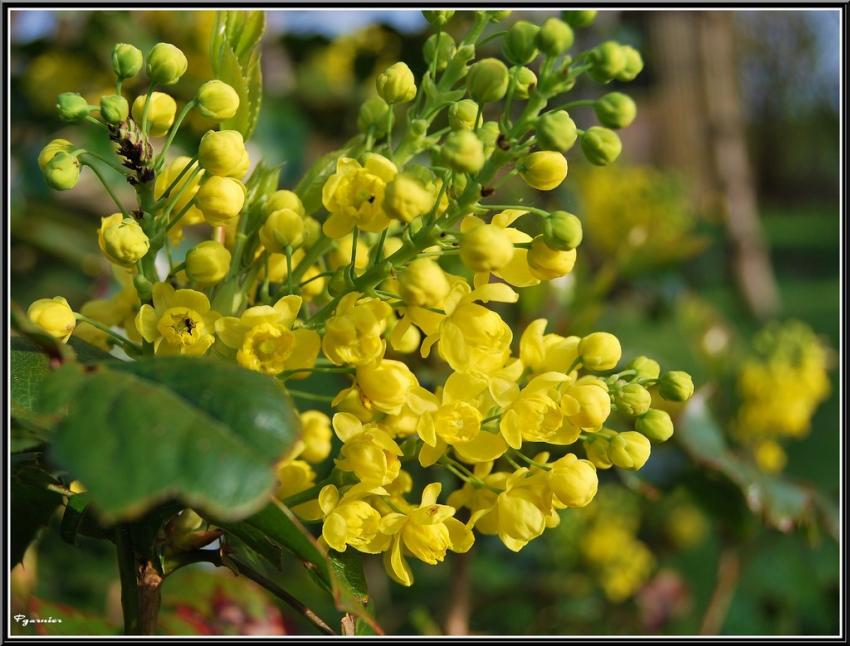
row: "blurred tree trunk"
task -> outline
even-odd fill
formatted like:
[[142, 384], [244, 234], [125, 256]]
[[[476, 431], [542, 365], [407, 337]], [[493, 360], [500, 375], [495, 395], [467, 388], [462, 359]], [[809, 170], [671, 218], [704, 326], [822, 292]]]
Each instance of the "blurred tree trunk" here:
[[664, 118], [660, 119], [661, 157], [668, 166], [680, 169], [691, 178], [694, 202], [701, 211], [719, 211], [723, 213], [728, 238], [732, 248], [732, 268], [741, 295], [752, 313], [759, 318], [767, 318], [777, 313], [780, 303], [775, 278], [759, 221], [755, 184], [747, 147], [734, 48], [735, 38], [732, 12], [719, 11], [661, 12], [652, 13], [650, 33], [654, 45], [661, 107]]

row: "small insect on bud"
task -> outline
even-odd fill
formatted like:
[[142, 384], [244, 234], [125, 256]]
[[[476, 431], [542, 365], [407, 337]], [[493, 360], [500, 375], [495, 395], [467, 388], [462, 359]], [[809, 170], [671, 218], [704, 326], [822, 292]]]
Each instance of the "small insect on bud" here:
[[581, 148], [587, 160], [594, 165], [603, 166], [614, 162], [619, 156], [622, 150], [622, 144], [618, 135], [612, 130], [597, 126], [593, 126], [587, 130], [581, 139]]
[[187, 70], [188, 63], [186, 57], [180, 49], [169, 43], [160, 42], [153, 46], [147, 57], [147, 74], [151, 81], [157, 84], [166, 86], [175, 84]]

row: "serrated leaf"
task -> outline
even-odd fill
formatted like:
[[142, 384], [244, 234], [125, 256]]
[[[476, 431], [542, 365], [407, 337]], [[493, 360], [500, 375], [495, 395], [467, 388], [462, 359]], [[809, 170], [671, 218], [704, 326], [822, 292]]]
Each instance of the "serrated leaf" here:
[[131, 362], [109, 361], [85, 367], [69, 364], [52, 374], [44, 384], [41, 404], [46, 411], [66, 406], [69, 410], [56, 427], [56, 438], [50, 451], [52, 460], [85, 484], [97, 509], [107, 521], [136, 517], [162, 499], [174, 497], [195, 508], [208, 510], [225, 519], [241, 519], [265, 505], [275, 484], [274, 464], [298, 438], [299, 422], [292, 406], [277, 380], [230, 363], [200, 358], [160, 357]]
[[349, 154], [364, 141], [361, 134], [351, 139], [341, 148], [325, 155], [315, 162], [308, 172], [304, 175], [294, 190], [301, 200], [307, 214], [312, 216], [322, 205], [322, 189], [326, 181], [335, 171], [337, 162], [340, 158]]

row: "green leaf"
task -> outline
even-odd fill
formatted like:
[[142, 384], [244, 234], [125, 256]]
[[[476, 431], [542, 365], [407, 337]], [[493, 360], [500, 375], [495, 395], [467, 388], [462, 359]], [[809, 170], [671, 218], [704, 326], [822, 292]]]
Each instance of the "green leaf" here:
[[40, 529], [46, 525], [54, 511], [62, 502], [62, 495], [47, 489], [47, 486], [60, 484], [53, 476], [38, 465], [34, 459], [25, 459], [12, 462], [10, 489], [11, 499], [11, 549], [12, 567], [22, 561], [25, 551]]
[[837, 538], [837, 521], [833, 507], [823, 500], [813, 487], [792, 481], [785, 476], [763, 473], [752, 462], [730, 450], [721, 428], [708, 407], [705, 392], [698, 392], [690, 401], [685, 409], [675, 437], [696, 462], [720, 472], [740, 489], [750, 509], [754, 514], [761, 515], [766, 523], [784, 532], [789, 532], [798, 524], [812, 521], [817, 515], [828, 530]]
[[325, 155], [315, 162], [311, 168], [303, 177], [294, 190], [301, 200], [308, 215], [315, 213], [322, 205], [322, 189], [326, 181], [335, 171], [337, 162], [340, 158], [349, 154], [364, 141], [361, 135], [357, 135], [346, 143], [343, 147]]
[[178, 498], [193, 508], [203, 509], [230, 520], [250, 515], [266, 502], [275, 484], [274, 464], [297, 439], [300, 424], [291, 404], [277, 380], [231, 363], [199, 358], [161, 357], [131, 362], [111, 361], [84, 367], [70, 363], [53, 373], [44, 385], [41, 404], [44, 410], [69, 409], [56, 428], [56, 438], [51, 451], [52, 460], [85, 484], [95, 505], [106, 521], [136, 517], [164, 498]]

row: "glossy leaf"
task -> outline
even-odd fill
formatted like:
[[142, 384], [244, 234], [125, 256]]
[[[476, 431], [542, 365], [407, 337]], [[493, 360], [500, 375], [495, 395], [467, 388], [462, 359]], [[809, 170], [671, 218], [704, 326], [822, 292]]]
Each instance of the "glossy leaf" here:
[[10, 487], [11, 501], [11, 520], [10, 524], [12, 568], [21, 561], [27, 548], [42, 527], [46, 525], [54, 511], [62, 502], [62, 496], [46, 487], [59, 484], [53, 476], [42, 468], [35, 460], [27, 456], [26, 459], [16, 460], [12, 462]]

